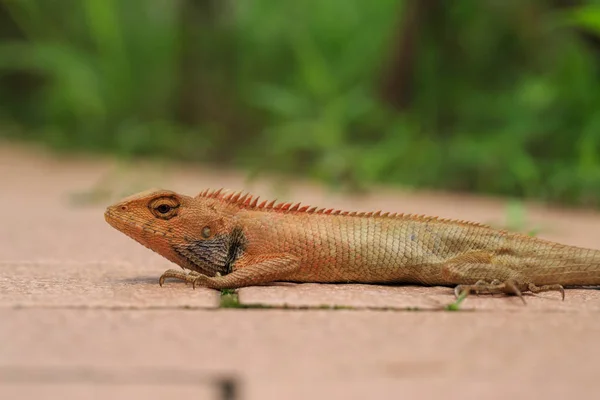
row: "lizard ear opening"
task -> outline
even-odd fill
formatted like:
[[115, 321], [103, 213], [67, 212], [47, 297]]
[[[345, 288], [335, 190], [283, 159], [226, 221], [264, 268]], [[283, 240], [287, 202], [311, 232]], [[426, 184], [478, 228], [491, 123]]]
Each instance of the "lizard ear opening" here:
[[202, 230], [201, 233], [203, 238], [207, 239], [210, 238], [212, 231], [211, 233], [211, 228], [209, 226], [205, 226]]

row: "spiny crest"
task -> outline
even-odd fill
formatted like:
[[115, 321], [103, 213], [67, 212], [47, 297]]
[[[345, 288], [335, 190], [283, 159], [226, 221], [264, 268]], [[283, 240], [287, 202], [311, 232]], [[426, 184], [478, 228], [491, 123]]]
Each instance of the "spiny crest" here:
[[255, 197], [249, 193], [237, 192], [229, 192], [221, 188], [216, 190], [207, 189], [199, 194], [196, 198], [206, 198], [219, 200], [245, 209], [263, 211], [273, 211], [287, 213], [299, 213], [325, 215], [336, 215], [354, 217], [400, 218], [415, 221], [429, 222], [456, 223], [469, 226], [491, 228], [487, 225], [468, 221], [447, 219], [434, 216], [412, 214], [381, 212], [383, 211], [367, 212], [343, 211], [338, 209], [313, 207], [305, 205], [282, 202], [277, 203], [276, 200], [269, 201], [265, 200], [259, 203], [259, 196]]

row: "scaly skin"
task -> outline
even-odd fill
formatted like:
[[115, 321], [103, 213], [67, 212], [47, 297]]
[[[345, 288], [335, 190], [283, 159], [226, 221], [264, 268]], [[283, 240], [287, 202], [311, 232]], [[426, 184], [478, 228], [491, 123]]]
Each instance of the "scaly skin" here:
[[110, 225], [190, 272], [167, 270], [159, 280], [161, 286], [166, 278], [174, 278], [216, 289], [231, 288], [270, 283], [276, 281], [337, 283], [407, 283], [429, 285], [456, 286], [455, 291], [520, 294], [525, 291], [536, 293], [553, 290], [561, 291], [564, 299], [564, 286], [600, 285], [600, 251], [569, 246], [495, 229], [479, 224], [421, 216], [372, 213], [354, 213], [312, 208], [288, 203], [258, 202], [258, 198], [238, 193], [225, 194], [221, 191], [206, 191], [194, 198], [164, 190], [136, 194], [106, 209], [105, 218]]

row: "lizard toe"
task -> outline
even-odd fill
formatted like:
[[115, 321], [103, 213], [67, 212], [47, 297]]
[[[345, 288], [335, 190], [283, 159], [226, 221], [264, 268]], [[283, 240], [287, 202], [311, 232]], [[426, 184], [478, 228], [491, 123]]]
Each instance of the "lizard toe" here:
[[559, 284], [553, 284], [549, 285], [537, 286], [533, 283], [529, 283], [528, 285], [528, 289], [530, 292], [535, 294], [545, 292], [553, 291], [557, 291], [561, 293], [562, 301], [566, 300], [565, 299], [565, 291], [563, 286]]

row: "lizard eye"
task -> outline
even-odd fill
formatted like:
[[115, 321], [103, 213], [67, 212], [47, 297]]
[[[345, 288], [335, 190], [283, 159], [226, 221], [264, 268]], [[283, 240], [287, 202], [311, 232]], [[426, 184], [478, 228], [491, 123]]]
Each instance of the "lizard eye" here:
[[162, 197], [152, 201], [149, 205], [149, 210], [153, 213], [155, 217], [167, 220], [172, 218], [176, 216], [180, 205], [179, 201], [173, 197]]
[[205, 238], [209, 238], [211, 234], [211, 230], [209, 226], [205, 226], [202, 230], [202, 236]]
[[163, 214], [167, 214], [171, 209], [171, 208], [169, 205], [165, 204], [160, 204], [156, 209], [159, 213]]

